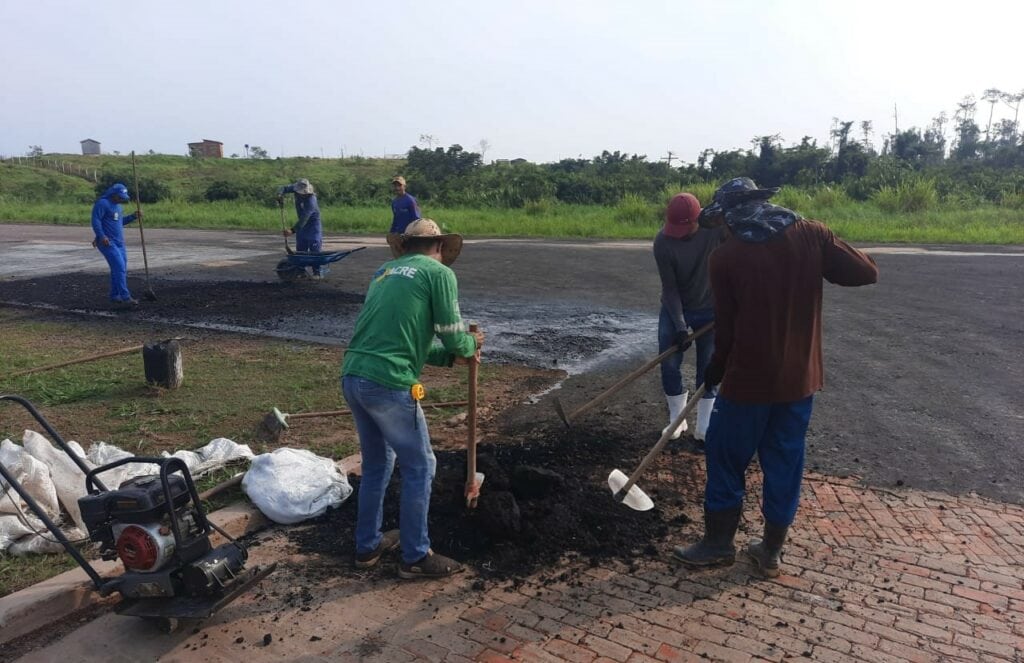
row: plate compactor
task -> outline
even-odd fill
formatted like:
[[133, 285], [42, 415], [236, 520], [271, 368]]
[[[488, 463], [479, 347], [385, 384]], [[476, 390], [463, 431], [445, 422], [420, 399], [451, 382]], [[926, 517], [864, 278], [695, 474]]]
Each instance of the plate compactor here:
[[[179, 458], [127, 457], [90, 470], [28, 400], [8, 394], [0, 398], [21, 404], [86, 475], [86, 495], [77, 501], [91, 541], [98, 543], [100, 556], [105, 560], [121, 559], [125, 570], [120, 576], [104, 580], [1, 463], [0, 474], [89, 576], [102, 597], [119, 592], [123, 599], [115, 608], [116, 613], [149, 619], [167, 633], [176, 629], [181, 622], [205, 620], [274, 571], [276, 564], [246, 569], [247, 548], [207, 519], [187, 465]], [[115, 490], [106, 488], [99, 475], [130, 462], [154, 465], [154, 474], [128, 479]], [[214, 549], [209, 539], [214, 530], [228, 541]]]

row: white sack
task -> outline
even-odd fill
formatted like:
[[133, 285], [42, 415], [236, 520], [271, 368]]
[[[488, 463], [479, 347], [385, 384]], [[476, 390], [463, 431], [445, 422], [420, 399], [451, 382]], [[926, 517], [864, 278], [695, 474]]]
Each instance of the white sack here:
[[[85, 475], [64, 451], [55, 447], [45, 437], [26, 429], [23, 440], [23, 446], [27, 452], [50, 468], [50, 475], [56, 489], [58, 499], [80, 530], [86, 530], [78, 505], [78, 499], [86, 495]], [[70, 441], [69, 445], [76, 453], [82, 449], [76, 443]], [[81, 455], [86, 466], [91, 469], [95, 467], [87, 460], [83, 451]]]
[[[50, 518], [56, 520], [60, 515], [57, 493], [47, 466], [33, 457], [17, 444], [5, 439], [0, 444], [0, 462], [27, 493], [31, 496]], [[7, 486], [5, 481], [0, 477], [0, 514], [13, 514], [25, 510], [27, 506], [15, 490]], [[4, 545], [0, 545], [0, 550], [4, 549]]]
[[[190, 473], [194, 476], [200, 476], [237, 460], [252, 460], [254, 455], [249, 445], [240, 445], [227, 438], [216, 438], [203, 447], [194, 451], [178, 451], [171, 455], [182, 459], [188, 465]], [[165, 451], [164, 457], [170, 456]]]
[[[123, 483], [133, 477], [156, 474], [160, 471], [157, 465], [143, 463], [129, 463], [98, 474], [97, 477], [108, 489], [115, 490]], [[102, 441], [91, 445], [86, 457], [89, 462], [98, 467], [134, 455], [113, 445]]]
[[307, 450], [280, 448], [271, 453], [256, 456], [242, 482], [243, 489], [251, 501], [272, 521], [282, 524], [293, 524], [322, 514], [330, 507], [336, 507], [351, 495], [353, 490], [347, 479], [336, 467], [332, 460], [318, 456]]
[[12, 545], [22, 538], [29, 535], [35, 536], [34, 532], [25, 526], [16, 515], [0, 515], [0, 552], [4, 552]]

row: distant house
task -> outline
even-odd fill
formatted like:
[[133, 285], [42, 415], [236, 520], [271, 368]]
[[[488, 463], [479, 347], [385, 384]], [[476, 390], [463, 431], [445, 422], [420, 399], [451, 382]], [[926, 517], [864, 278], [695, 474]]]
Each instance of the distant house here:
[[199, 157], [223, 158], [223, 143], [218, 141], [204, 139], [200, 142], [188, 143], [189, 152], [192, 157]]
[[101, 155], [100, 142], [90, 138], [80, 141], [82, 153], [84, 155]]
[[511, 165], [515, 166], [518, 165], [523, 164], [528, 162], [525, 158], [515, 158], [510, 161]]

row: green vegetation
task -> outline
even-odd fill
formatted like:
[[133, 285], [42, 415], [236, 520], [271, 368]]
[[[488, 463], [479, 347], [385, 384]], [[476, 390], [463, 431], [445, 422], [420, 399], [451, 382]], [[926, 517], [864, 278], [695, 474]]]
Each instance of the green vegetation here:
[[[275, 232], [282, 226], [275, 200], [278, 186], [307, 176], [317, 188], [326, 233], [381, 234], [390, 226], [389, 179], [403, 172], [424, 213], [442, 223], [447, 229], [474, 236], [650, 239], [659, 228], [665, 203], [672, 194], [689, 190], [707, 205], [719, 181], [736, 174], [751, 174], [761, 185], [783, 184], [774, 202], [825, 222], [847, 239], [863, 241], [1024, 244], [1024, 148], [1008, 129], [988, 142], [976, 137], [974, 150], [960, 149], [966, 133], [947, 157], [936, 133], [907, 131], [892, 139], [881, 155], [850, 135], [852, 123], [839, 123], [834, 132], [837, 150], [820, 148], [807, 138], [797, 146], [782, 147], [778, 136], [760, 137], [754, 150], [704, 153], [698, 163], [677, 168], [639, 156], [605, 152], [592, 159], [570, 159], [551, 164], [513, 163], [483, 164], [479, 155], [460, 148], [410, 149], [407, 160], [361, 159], [202, 159], [161, 155], [139, 155], [140, 185], [149, 226], [212, 229], [244, 229]], [[0, 165], [0, 219], [86, 225], [95, 195], [115, 180], [131, 184], [131, 160], [123, 156], [61, 156], [32, 161], [35, 165], [7, 161]], [[42, 167], [48, 159], [58, 159], [80, 170], [98, 172], [97, 183]], [[290, 225], [294, 213], [288, 204], [284, 217]]]
[[[887, 201], [852, 202], [842, 192], [807, 191], [786, 187], [778, 196], [778, 204], [794, 207], [807, 217], [823, 220], [842, 237], [851, 241], [870, 242], [1024, 244], [1024, 213], [1020, 201], [1024, 196], [1007, 200], [1013, 205], [946, 206], [918, 212], [885, 212], [882, 207]], [[441, 222], [446, 229], [472, 236], [643, 239], [652, 239], [660, 227], [661, 206], [633, 199], [614, 207], [590, 205], [567, 205], [545, 200], [521, 209], [473, 209], [424, 207], [424, 213]], [[158, 203], [146, 207], [146, 227], [180, 227], [206, 229], [244, 229], [275, 232], [281, 228], [278, 210], [249, 203], [220, 203]], [[71, 204], [11, 202], [0, 200], [0, 218], [83, 226], [83, 237], [87, 237], [88, 206]], [[323, 207], [325, 233], [382, 234], [390, 223], [389, 209], [380, 207], [338, 207]]]

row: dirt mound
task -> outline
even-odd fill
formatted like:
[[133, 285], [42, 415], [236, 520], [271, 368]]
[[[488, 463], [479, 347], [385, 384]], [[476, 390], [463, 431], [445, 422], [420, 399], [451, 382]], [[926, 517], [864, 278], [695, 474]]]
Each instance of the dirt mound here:
[[[683, 506], [698, 508], [702, 486], [694, 471], [694, 455], [667, 453], [666, 464], [675, 466], [670, 473], [652, 470], [642, 484], [655, 501], [655, 509], [640, 513], [615, 503], [606, 482], [608, 472], [617, 467], [630, 471], [653, 441], [642, 435], [636, 439], [571, 432], [549, 426], [535, 439], [518, 444], [482, 445], [477, 467], [487, 475], [476, 511], [466, 509], [463, 494], [465, 475], [465, 451], [437, 451], [437, 471], [433, 488], [429, 525], [433, 549], [474, 566], [484, 576], [498, 578], [522, 577], [567, 557], [584, 559], [595, 565], [602, 559], [615, 558], [625, 560], [658, 554], [655, 544], [669, 536], [671, 528], [690, 521], [681, 511]], [[354, 499], [304, 527], [290, 530], [288, 536], [302, 552], [338, 557], [343, 566], [351, 561], [356, 513]], [[384, 529], [397, 527], [400, 477], [397, 469], [385, 498]], [[386, 565], [378, 572], [391, 576], [394, 571]]]

